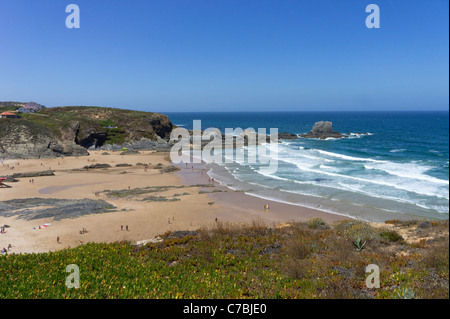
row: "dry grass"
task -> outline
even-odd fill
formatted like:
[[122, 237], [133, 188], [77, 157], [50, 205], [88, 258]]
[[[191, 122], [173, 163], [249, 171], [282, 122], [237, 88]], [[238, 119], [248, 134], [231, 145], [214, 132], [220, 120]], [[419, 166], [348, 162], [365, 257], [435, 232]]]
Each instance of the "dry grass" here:
[[[433, 222], [421, 225], [423, 221], [410, 222], [404, 227], [401, 222], [380, 228], [360, 221], [342, 221], [324, 228], [321, 221], [314, 220], [309, 222], [278, 225], [268, 225], [260, 220], [249, 224], [215, 222], [194, 232], [177, 232], [177, 237], [170, 233], [161, 236], [164, 241], [137, 248], [127, 244], [89, 244], [78, 248], [45, 255], [10, 256], [0, 259], [0, 268], [7, 270], [7, 287], [20, 284], [24, 296], [33, 296], [38, 298], [61, 297], [68, 293], [62, 283], [59, 288], [49, 285], [35, 292], [37, 286], [55, 281], [59, 273], [49, 271], [45, 281], [28, 280], [20, 274], [34, 268], [37, 273], [42, 269], [53, 269], [54, 264], [65, 264], [68, 258], [90, 268], [94, 261], [97, 266], [82, 279], [91, 289], [69, 291], [73, 297], [115, 298], [119, 297], [140, 298], [253, 298], [324, 298], [328, 299], [367, 298], [449, 298], [449, 261], [448, 222]], [[370, 289], [365, 286], [366, 268], [370, 264], [376, 264], [380, 270], [380, 289]], [[368, 241], [363, 250], [355, 249], [354, 238], [358, 236]], [[11, 297], [11, 291], [0, 288], [0, 296]], [[97, 286], [98, 278], [108, 278], [107, 285]], [[420, 244], [412, 244], [409, 238], [400, 239], [413, 234]], [[129, 287], [132, 283], [136, 285], [132, 290], [122, 291], [120, 287]], [[20, 270], [8, 271], [12, 265], [20, 265]], [[109, 287], [118, 287], [112, 295]], [[159, 286], [157, 290], [147, 290], [154, 286]]]

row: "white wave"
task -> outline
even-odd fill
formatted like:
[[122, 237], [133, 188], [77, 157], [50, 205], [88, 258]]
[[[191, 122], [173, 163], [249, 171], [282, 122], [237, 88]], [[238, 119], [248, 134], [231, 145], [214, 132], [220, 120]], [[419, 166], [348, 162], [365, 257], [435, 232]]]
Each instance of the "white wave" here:
[[321, 150], [317, 149], [313, 149], [316, 151], [321, 154], [329, 156], [347, 160], [354, 161], [363, 161], [381, 163], [385, 163], [388, 161], [381, 160], [377, 160], [369, 158], [362, 158], [345, 155], [331, 152]]
[[371, 170], [380, 170], [386, 172], [391, 175], [397, 176], [410, 179], [427, 181], [433, 183], [445, 185], [449, 185], [449, 181], [440, 179], [424, 174], [426, 172], [433, 168], [431, 167], [423, 166], [412, 163], [398, 163], [389, 162], [381, 164], [364, 164], [364, 168]]
[[373, 133], [349, 133], [348, 137], [351, 138], [361, 138], [361, 137], [373, 135]]
[[406, 149], [391, 149], [389, 152], [393, 153], [402, 152], [406, 151]]
[[416, 202], [418, 201], [405, 198], [391, 196], [379, 194], [372, 192], [365, 191], [363, 190], [354, 183], [350, 184], [351, 185], [342, 183], [337, 183], [344, 189], [349, 191], [358, 193], [369, 196], [375, 198], [390, 200], [397, 202], [405, 203], [406, 204], [415, 205], [425, 209], [434, 209], [432, 208], [418, 203]]
[[336, 177], [343, 179], [349, 179], [359, 181], [365, 183], [373, 184], [392, 187], [398, 189], [416, 193], [418, 194], [432, 196], [440, 197], [448, 199], [449, 197], [448, 191], [444, 193], [439, 193], [437, 189], [432, 184], [429, 188], [425, 188], [423, 184], [419, 184], [408, 181], [401, 183], [388, 182], [384, 180], [377, 180], [368, 176], [368, 178], [364, 178], [353, 176], [341, 174], [334, 173], [306, 167], [301, 163], [294, 159], [287, 159], [285, 158], [280, 160], [296, 165], [298, 169], [303, 171], [331, 176]]

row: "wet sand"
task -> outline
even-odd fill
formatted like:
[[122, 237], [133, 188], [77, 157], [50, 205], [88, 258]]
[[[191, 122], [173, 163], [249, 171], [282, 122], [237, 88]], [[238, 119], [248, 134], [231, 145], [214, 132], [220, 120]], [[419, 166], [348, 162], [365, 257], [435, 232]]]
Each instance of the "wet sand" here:
[[[209, 198], [218, 207], [217, 216], [218, 220], [239, 223], [248, 223], [257, 220], [265, 222], [269, 224], [274, 224], [298, 221], [307, 221], [313, 218], [319, 217], [329, 223], [344, 219], [349, 219], [349, 217], [329, 213], [301, 206], [288, 204], [260, 198], [237, 191], [232, 190], [224, 186], [223, 187], [215, 180], [213, 188], [203, 188], [202, 190], [208, 193]], [[177, 165], [182, 169], [176, 174], [180, 175], [185, 184], [193, 185], [196, 184], [208, 184], [212, 183], [206, 170], [202, 164], [195, 164], [183, 169], [183, 165]], [[265, 209], [266, 205], [269, 205], [269, 210]]]

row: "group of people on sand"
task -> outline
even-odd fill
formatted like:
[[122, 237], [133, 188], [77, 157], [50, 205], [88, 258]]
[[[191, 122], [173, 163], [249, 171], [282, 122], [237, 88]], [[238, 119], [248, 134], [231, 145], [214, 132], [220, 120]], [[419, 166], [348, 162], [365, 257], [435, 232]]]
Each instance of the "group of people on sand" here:
[[10, 245], [9, 243], [7, 248], [3, 248], [1, 252], [2, 253], [7, 253], [7, 251], [9, 251], [12, 247], [11, 243]]

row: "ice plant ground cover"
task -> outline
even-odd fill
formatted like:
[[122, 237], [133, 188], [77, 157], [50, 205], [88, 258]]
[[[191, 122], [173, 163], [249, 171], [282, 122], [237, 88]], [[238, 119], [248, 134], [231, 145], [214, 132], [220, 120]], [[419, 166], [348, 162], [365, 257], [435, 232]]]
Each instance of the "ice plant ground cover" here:
[[[315, 219], [308, 222], [287, 224], [276, 227], [256, 222], [250, 225], [225, 224], [220, 222], [193, 232], [166, 233], [161, 236], [162, 241], [137, 246], [127, 242], [107, 243], [89, 243], [73, 248], [54, 252], [34, 254], [1, 254], [0, 259], [0, 298], [413, 298], [448, 298], [449, 267], [448, 236], [448, 221], [391, 221], [380, 227], [358, 221], [348, 220], [329, 225], [321, 220]], [[366, 267], [370, 264], [376, 264], [380, 270], [380, 289], [369, 289], [366, 285]], [[68, 289], [66, 285], [66, 266], [76, 264], [80, 273], [80, 288]], [[366, 242], [362, 250], [356, 249], [354, 243], [357, 238]]]

